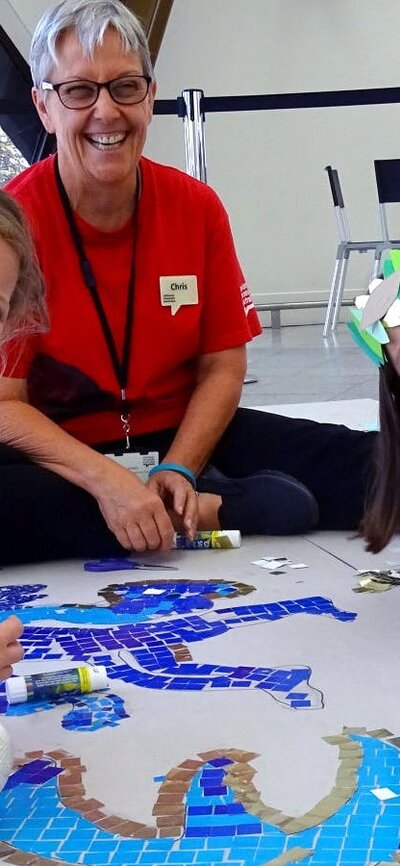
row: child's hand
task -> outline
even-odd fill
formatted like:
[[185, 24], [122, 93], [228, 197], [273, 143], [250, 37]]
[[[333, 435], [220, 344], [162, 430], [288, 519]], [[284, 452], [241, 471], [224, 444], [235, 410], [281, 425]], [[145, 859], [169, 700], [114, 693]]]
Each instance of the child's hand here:
[[16, 616], [12, 615], [0, 623], [0, 681], [8, 678], [12, 673], [12, 665], [23, 658], [24, 651], [18, 639], [21, 635], [23, 631], [23, 626], [21, 621]]

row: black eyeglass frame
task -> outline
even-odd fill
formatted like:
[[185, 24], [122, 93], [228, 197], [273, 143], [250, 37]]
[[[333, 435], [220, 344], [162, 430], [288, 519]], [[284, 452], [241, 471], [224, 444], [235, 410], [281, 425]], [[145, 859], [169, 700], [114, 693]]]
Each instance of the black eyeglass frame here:
[[[68, 81], [60, 82], [56, 84], [46, 81], [41, 81], [40, 89], [46, 91], [55, 91], [63, 106], [69, 110], [84, 110], [95, 105], [99, 97], [100, 91], [103, 87], [107, 90], [111, 98], [116, 104], [123, 105], [132, 105], [139, 104], [144, 101], [148, 94], [150, 85], [152, 81], [152, 77], [148, 75], [138, 74], [133, 74], [115, 78], [105, 82], [98, 82], [88, 79], [72, 79]], [[92, 102], [83, 106], [75, 107], [65, 104], [60, 94], [60, 90], [64, 85], [75, 84], [87, 84], [94, 85], [96, 89], [95, 93], [95, 97]], [[114, 84], [128, 79], [141, 79], [146, 82], [147, 88], [145, 94], [138, 100], [132, 102], [122, 101], [115, 98], [111, 89]]]

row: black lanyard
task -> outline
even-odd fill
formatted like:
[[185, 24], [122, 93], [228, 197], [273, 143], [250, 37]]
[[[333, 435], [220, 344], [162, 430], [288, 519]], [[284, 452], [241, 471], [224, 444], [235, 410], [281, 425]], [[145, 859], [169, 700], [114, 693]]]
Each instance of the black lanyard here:
[[57, 155], [55, 161], [55, 171], [56, 181], [61, 201], [78, 257], [81, 271], [85, 284], [92, 298], [106, 342], [110, 358], [121, 393], [121, 402], [120, 415], [122, 427], [126, 442], [126, 450], [130, 449], [130, 414], [126, 398], [126, 390], [128, 382], [130, 357], [131, 352], [134, 305], [137, 238], [138, 230], [138, 218], [140, 187], [140, 174], [138, 168], [136, 180], [134, 215], [134, 225], [132, 259], [128, 287], [124, 339], [121, 359], [119, 358], [116, 345], [100, 296], [90, 262], [87, 257], [70, 202], [60, 175]]

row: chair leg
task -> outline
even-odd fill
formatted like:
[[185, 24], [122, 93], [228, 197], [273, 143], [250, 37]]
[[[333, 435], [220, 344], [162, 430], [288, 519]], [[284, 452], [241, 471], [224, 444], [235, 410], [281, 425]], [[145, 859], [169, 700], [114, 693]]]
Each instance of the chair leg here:
[[371, 277], [371, 281], [377, 278], [379, 273], [381, 264], [381, 260], [383, 252], [381, 249], [377, 248], [375, 251], [373, 267]]
[[323, 337], [327, 337], [333, 329], [332, 324], [336, 301], [338, 288], [339, 277], [341, 272], [343, 259], [345, 251], [344, 243], [338, 246], [336, 259], [332, 278], [328, 303], [324, 326], [323, 333]]
[[349, 251], [345, 250], [341, 265], [337, 288], [336, 299], [333, 316], [331, 329], [333, 333], [336, 329], [340, 312], [341, 305], [345, 283], [346, 276], [349, 259]]

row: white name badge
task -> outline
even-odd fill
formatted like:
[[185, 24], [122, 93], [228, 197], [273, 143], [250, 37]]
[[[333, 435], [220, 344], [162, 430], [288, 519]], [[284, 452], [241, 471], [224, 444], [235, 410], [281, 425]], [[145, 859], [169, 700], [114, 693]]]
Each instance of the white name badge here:
[[196, 275], [178, 275], [174, 276], [160, 276], [160, 293], [162, 306], [170, 306], [172, 315], [176, 314], [181, 306], [198, 304], [198, 292], [197, 279]]
[[106, 456], [112, 459], [124, 467], [135, 473], [143, 482], [147, 482], [149, 470], [154, 466], [159, 465], [159, 453], [155, 451], [143, 453], [135, 452], [129, 453], [129, 452], [118, 455], [109, 453]]

